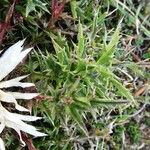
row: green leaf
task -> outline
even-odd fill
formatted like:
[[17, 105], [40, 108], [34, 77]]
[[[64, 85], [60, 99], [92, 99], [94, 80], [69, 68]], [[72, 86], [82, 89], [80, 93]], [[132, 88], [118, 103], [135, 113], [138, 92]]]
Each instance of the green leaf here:
[[124, 96], [128, 99], [131, 100], [135, 105], [135, 101], [133, 97], [127, 88], [126, 88], [118, 81], [116, 80], [118, 79], [112, 78], [110, 79], [113, 84], [123, 96]]
[[76, 0], [72, 0], [70, 1], [71, 11], [74, 19], [78, 18], [77, 17], [77, 13], [76, 11], [77, 7], [77, 3]]
[[30, 12], [35, 11], [36, 11], [34, 2], [32, 0], [28, 0], [27, 2], [26, 9], [26, 18], [28, 16]]
[[65, 47], [61, 48], [52, 38], [53, 45], [55, 49], [56, 53], [56, 56], [58, 60], [60, 65], [66, 67], [69, 65], [70, 67], [69, 63], [69, 59], [66, 50], [65, 52]]
[[124, 104], [127, 104], [128, 102], [129, 101], [118, 100], [104, 99], [99, 99], [97, 100], [92, 100], [91, 103], [92, 106], [100, 106], [108, 108], [108, 107], [112, 106], [116, 106]]
[[82, 58], [84, 53], [85, 45], [84, 43], [85, 39], [83, 33], [83, 28], [81, 23], [79, 21], [78, 30], [78, 40], [77, 53], [78, 58]]
[[81, 103], [79, 104], [86, 106], [91, 106], [90, 101], [87, 97], [76, 97], [77, 101], [77, 103]]
[[36, 11], [36, 7], [38, 7], [45, 11], [49, 13], [49, 11], [46, 6], [46, 3], [42, 2], [38, 0], [29, 0], [27, 1], [26, 10], [26, 14], [25, 12], [26, 16], [25, 14], [26, 18], [28, 16], [30, 12], [35, 11]]
[[35, 2], [36, 6], [42, 9], [48, 13], [49, 13], [49, 11], [46, 6], [46, 3], [42, 2], [38, 0], [35, 0]]
[[74, 71], [75, 74], [82, 72], [84, 72], [85, 75], [86, 73], [87, 66], [85, 62], [85, 61], [79, 60], [76, 68]]
[[76, 91], [76, 90], [78, 87], [80, 83], [80, 78], [77, 78], [74, 83], [73, 85], [72, 83], [72, 85], [67, 93], [68, 97], [70, 95], [75, 91]]
[[69, 112], [72, 117], [79, 125], [83, 126], [83, 121], [81, 115], [77, 109], [75, 108], [73, 104], [71, 105], [68, 107], [67, 107], [69, 111]]
[[135, 103], [133, 104], [136, 104], [133, 97], [127, 88], [126, 88], [118, 81], [116, 76], [105, 67], [104, 67], [100, 65], [99, 64], [99, 69], [95, 64], [96, 70], [97, 68], [99, 72], [103, 78], [108, 78], [110, 82], [114, 83], [113, 84], [117, 89], [120, 93], [121, 94], [125, 97], [133, 102]]
[[[150, 51], [148, 51], [148, 52], [143, 55], [144, 58], [146, 59], [150, 59]], [[150, 48], [148, 49], [150, 50]]]
[[66, 107], [66, 110], [70, 115], [78, 124], [80, 128], [84, 133], [87, 137], [88, 135], [88, 134], [85, 126], [82, 118], [82, 113], [81, 115], [80, 111], [77, 110], [74, 104], [70, 104], [72, 105]]
[[120, 24], [119, 24], [116, 30], [112, 36], [111, 40], [108, 45], [106, 45], [105, 53], [104, 51], [102, 55], [97, 62], [99, 64], [104, 65], [108, 65], [109, 63], [112, 59], [114, 53], [116, 49], [116, 47], [119, 41], [120, 37], [119, 35], [120, 31]]

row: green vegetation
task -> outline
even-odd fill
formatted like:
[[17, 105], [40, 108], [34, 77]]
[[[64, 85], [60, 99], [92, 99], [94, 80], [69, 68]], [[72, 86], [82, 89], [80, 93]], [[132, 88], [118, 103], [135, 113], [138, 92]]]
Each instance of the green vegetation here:
[[131, 142], [134, 143], [138, 143], [140, 139], [140, 134], [139, 125], [136, 123], [132, 121], [131, 121], [128, 126], [127, 128], [127, 132], [128, 132], [131, 139]]
[[[34, 49], [23, 65], [10, 75], [15, 76], [25, 73], [30, 74], [28, 81], [35, 83], [38, 91], [42, 96], [36, 99], [32, 105], [29, 101], [29, 106], [33, 108], [33, 114], [44, 117], [43, 119], [32, 124], [40, 127], [40, 131], [46, 132], [47, 136], [43, 138], [36, 138], [32, 140], [35, 147], [40, 150], [70, 150], [83, 148], [84, 149], [110, 149], [133, 148], [137, 149], [144, 143], [144, 147], [150, 147], [148, 135], [143, 134], [149, 127], [149, 119], [150, 115], [148, 109], [150, 100], [149, 95], [149, 77], [150, 61], [149, 63], [150, 53], [150, 22], [149, 1], [113, 0], [103, 0], [99, 1], [89, 0], [78, 0], [59, 1], [59, 7], [52, 6], [54, 1], [44, 0], [18, 0], [15, 6], [13, 14], [5, 35], [1, 41], [1, 49], [5, 48], [10, 45], [21, 39], [27, 38], [26, 42], [28, 46], [34, 46]], [[17, 139], [12, 135], [7, 132], [3, 135], [7, 142], [7, 149], [20, 149]], [[4, 22], [10, 3], [8, 0], [2, 0], [0, 3], [0, 26]], [[26, 89], [28, 92], [36, 89]]]

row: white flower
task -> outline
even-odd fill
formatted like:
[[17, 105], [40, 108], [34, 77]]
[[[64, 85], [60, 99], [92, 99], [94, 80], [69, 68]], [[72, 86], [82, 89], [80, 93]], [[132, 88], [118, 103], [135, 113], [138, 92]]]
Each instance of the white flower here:
[[[38, 117], [26, 115], [23, 115], [15, 113], [12, 113], [5, 109], [2, 104], [1, 102], [12, 103], [14, 104], [16, 109], [19, 111], [29, 111], [29, 110], [21, 106], [17, 103], [17, 99], [21, 99], [28, 100], [33, 98], [37, 96], [39, 94], [37, 93], [23, 93], [6, 91], [7, 88], [12, 87], [21, 87], [23, 88], [33, 86], [35, 85], [32, 83], [21, 83], [20, 80], [21, 80], [27, 77], [28, 76], [24, 76], [18, 77], [17, 78], [5, 81], [2, 81], [11, 71], [15, 69], [15, 68], [31, 50], [33, 48], [28, 48], [24, 50], [23, 49], [22, 45], [23, 47], [24, 40], [18, 42], [9, 48], [3, 53], [1, 53], [0, 60], [0, 133], [2, 132], [5, 127], [5, 126], [9, 127], [13, 129], [19, 134], [20, 140], [24, 145], [24, 143], [22, 140], [20, 131], [22, 131], [30, 134], [34, 136], [45, 136], [45, 134], [40, 132], [34, 127], [25, 123], [24, 121], [28, 122], [29, 121], [35, 121], [42, 118]], [[4, 144], [2, 139], [0, 137], [0, 150], [4, 150], [5, 149]]]
[[0, 137], [0, 150], [5, 150], [5, 146], [3, 141]]

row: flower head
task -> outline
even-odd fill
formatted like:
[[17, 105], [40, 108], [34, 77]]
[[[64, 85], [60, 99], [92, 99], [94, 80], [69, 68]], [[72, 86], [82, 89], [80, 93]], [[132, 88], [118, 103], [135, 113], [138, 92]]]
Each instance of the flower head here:
[[[16, 109], [16, 110], [21, 111], [29, 111], [29, 110], [18, 104], [17, 99], [29, 100], [37, 96], [39, 94], [37, 93], [27, 93], [13, 92], [7, 91], [7, 88], [14, 87], [21, 87], [23, 88], [33, 86], [35, 85], [32, 83], [25, 83], [19, 82], [23, 79], [27, 77], [28, 76], [23, 76], [15, 78], [10, 80], [4, 81], [2, 81], [8, 74], [16, 68], [16, 67], [31, 50], [33, 48], [28, 48], [24, 50], [23, 51], [23, 46], [24, 40], [18, 42], [9, 48], [3, 53], [1, 54], [0, 59], [0, 133], [2, 132], [5, 127], [6, 126], [15, 130], [18, 134], [20, 138], [20, 140], [24, 145], [24, 143], [21, 137], [21, 131], [28, 133], [34, 136], [45, 136], [45, 134], [40, 132], [34, 127], [24, 122], [24, 121], [28, 122], [29, 121], [35, 121], [42, 118], [38, 117], [26, 115], [23, 115], [9, 112], [2, 104], [2, 102], [11, 103], [13, 103]], [[0, 137], [0, 150], [4, 150], [4, 144], [2, 139]]]

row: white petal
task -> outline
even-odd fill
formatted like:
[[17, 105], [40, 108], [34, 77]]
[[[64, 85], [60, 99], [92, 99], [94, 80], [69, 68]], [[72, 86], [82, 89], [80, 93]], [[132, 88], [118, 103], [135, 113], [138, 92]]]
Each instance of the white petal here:
[[0, 137], [0, 150], [5, 150], [5, 146], [3, 141]]
[[27, 133], [37, 137], [42, 136], [43, 136], [47, 135], [38, 131], [37, 130], [34, 126], [29, 125], [25, 123], [18, 118], [16, 120], [16, 118], [13, 114], [12, 112], [11, 114], [11, 119], [10, 117], [8, 121], [7, 119], [7, 123], [6, 126], [7, 126], [14, 129], [15, 130], [20, 130]]
[[0, 128], [0, 134], [2, 132], [5, 127], [5, 126], [1, 121]]
[[15, 104], [15, 108], [20, 111], [29, 111], [29, 110], [19, 105], [13, 95], [12, 95], [8, 92], [9, 93], [3, 92], [1, 89], [0, 92], [0, 101], [6, 102], [9, 103], [14, 103]]
[[32, 99], [40, 94], [36, 93], [26, 93], [12, 92], [6, 92], [10, 94], [11, 96], [12, 94], [15, 99], [23, 99], [28, 100]]
[[31, 130], [33, 131], [27, 132], [27, 133], [36, 137], [48, 136], [44, 133], [40, 132], [36, 130]]
[[38, 117], [34, 116], [24, 115], [13, 113], [13, 115], [21, 120], [26, 121], [35, 121], [41, 119], [42, 119], [42, 117]]
[[18, 115], [15, 114], [14, 116], [14, 113], [11, 113], [8, 111], [0, 104], [0, 121], [4, 122], [6, 126], [12, 128], [18, 132], [18, 134], [21, 130], [22, 131], [35, 136], [43, 136], [47, 135], [38, 131], [37, 130], [34, 126], [29, 125], [23, 122], [20, 118], [19, 116], [18, 118], [19, 113]]
[[31, 50], [33, 48], [29, 48], [22, 51], [23, 47], [22, 46], [24, 42], [24, 40], [20, 41], [15, 44], [9, 48], [4, 52], [0, 58], [0, 80], [1, 80], [9, 74], [22, 60]]
[[27, 109], [16, 103], [15, 106], [15, 108], [19, 111], [25, 111], [29, 112], [31, 111]]
[[0, 83], [0, 88], [16, 87], [22, 87], [22, 88], [34, 86], [34, 84], [32, 83], [24, 83], [18, 82], [21, 80], [27, 77], [29, 75], [25, 75], [25, 76], [18, 77], [14, 79], [9, 80], [1, 82]]

